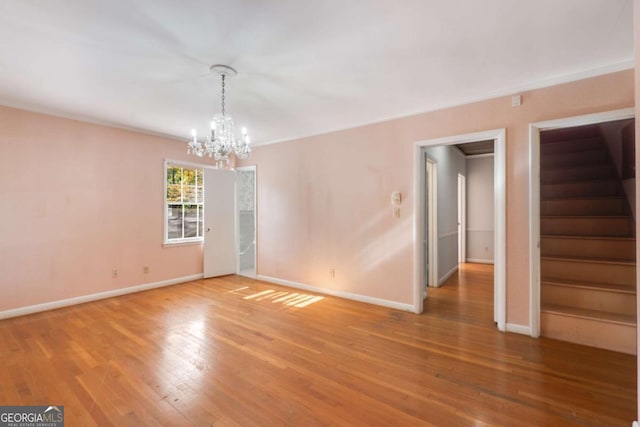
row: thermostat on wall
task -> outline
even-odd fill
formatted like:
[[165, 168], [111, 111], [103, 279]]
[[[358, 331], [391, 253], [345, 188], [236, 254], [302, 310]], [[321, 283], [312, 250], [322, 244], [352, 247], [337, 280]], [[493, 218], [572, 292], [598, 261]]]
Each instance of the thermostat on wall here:
[[402, 200], [401, 193], [399, 192], [393, 192], [391, 195], [391, 201], [392, 205], [400, 205], [401, 203], [401, 198]]

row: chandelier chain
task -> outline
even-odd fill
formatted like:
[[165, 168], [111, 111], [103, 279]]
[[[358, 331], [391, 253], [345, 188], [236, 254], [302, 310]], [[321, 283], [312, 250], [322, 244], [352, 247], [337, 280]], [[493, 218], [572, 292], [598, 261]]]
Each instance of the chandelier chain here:
[[222, 102], [222, 115], [225, 116], [225, 74], [223, 74], [221, 75], [222, 81], [222, 85], [221, 83], [222, 89], [222, 98], [221, 96]]

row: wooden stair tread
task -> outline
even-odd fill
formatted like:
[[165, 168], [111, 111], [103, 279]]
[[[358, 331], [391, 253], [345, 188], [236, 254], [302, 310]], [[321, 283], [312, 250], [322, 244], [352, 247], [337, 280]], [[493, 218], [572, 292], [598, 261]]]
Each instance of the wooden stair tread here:
[[541, 238], [558, 239], [588, 240], [599, 240], [622, 241], [635, 241], [636, 239], [635, 237], [615, 236], [588, 236], [566, 235], [551, 235], [541, 234]]
[[565, 261], [570, 262], [582, 263], [603, 264], [613, 264], [630, 266], [634, 266], [636, 265], [635, 261], [622, 258], [603, 258], [583, 257], [551, 256], [541, 256], [541, 260]]
[[541, 313], [545, 313], [580, 318], [589, 320], [593, 320], [635, 327], [636, 325], [636, 321], [635, 316], [608, 312], [571, 307], [559, 305], [547, 304], [541, 307]]
[[[569, 197], [567, 196], [550, 198], [554, 201], [560, 201], [562, 200], [574, 202], [575, 201], [594, 201], [615, 200], [624, 199], [624, 195], [606, 195], [602, 196], [581, 196]], [[546, 198], [541, 201], [547, 200]]]
[[590, 282], [576, 281], [562, 279], [546, 278], [542, 278], [541, 285], [559, 286], [576, 288], [620, 293], [631, 294], [636, 294], [635, 286], [631, 285], [613, 284], [606, 284]]
[[605, 183], [609, 184], [610, 183], [617, 184], [618, 180], [614, 178], [598, 179], [600, 178], [592, 178], [590, 179], [578, 180], [574, 182], [569, 182], [547, 183], [542, 183], [541, 185], [542, 187], [547, 186], [558, 186], [570, 184], [575, 183]]
[[543, 215], [540, 217], [550, 219], [561, 218], [568, 219], [566, 218], [582, 219], [586, 218], [599, 219], [603, 219], [601, 218], [608, 219], [614, 218], [625, 219], [630, 219], [631, 217], [627, 215]]

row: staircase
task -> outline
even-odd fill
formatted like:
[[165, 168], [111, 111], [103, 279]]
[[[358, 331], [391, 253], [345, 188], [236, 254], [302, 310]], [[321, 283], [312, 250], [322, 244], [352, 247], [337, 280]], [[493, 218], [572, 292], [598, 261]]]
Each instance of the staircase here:
[[540, 317], [541, 335], [548, 337], [636, 355], [636, 298], [635, 223], [629, 209], [620, 180], [598, 126], [587, 126], [579, 128], [548, 131], [541, 134], [540, 214], [541, 218], [541, 308]]

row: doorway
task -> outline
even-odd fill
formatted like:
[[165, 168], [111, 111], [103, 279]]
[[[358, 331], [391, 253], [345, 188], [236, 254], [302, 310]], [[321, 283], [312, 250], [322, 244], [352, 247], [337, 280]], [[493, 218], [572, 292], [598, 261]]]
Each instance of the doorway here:
[[560, 130], [568, 128], [606, 123], [620, 120], [631, 119], [636, 116], [633, 108], [625, 109], [540, 122], [530, 124], [530, 191], [530, 252], [530, 313], [531, 335], [535, 337], [540, 336], [541, 302], [541, 288], [542, 284], [541, 269], [541, 187], [540, 180], [541, 176], [540, 163], [541, 156], [540, 149], [541, 132], [549, 130]]
[[[506, 164], [505, 148], [506, 142], [506, 133], [505, 129], [487, 131], [415, 142], [414, 149], [414, 227], [415, 232], [414, 245], [414, 312], [421, 313], [423, 309], [424, 284], [427, 276], [438, 262], [433, 260], [429, 257], [429, 270], [425, 261], [428, 255], [432, 255], [434, 251], [429, 249], [429, 242], [434, 233], [427, 235], [428, 195], [427, 163], [424, 158], [427, 147], [446, 146], [491, 140], [494, 144], [494, 234], [494, 256], [495, 260], [494, 277], [494, 316], [499, 330], [506, 331], [506, 301], [505, 282], [506, 266], [505, 260], [506, 238], [506, 223], [505, 186]], [[454, 257], [460, 255], [454, 252]], [[454, 191], [458, 189], [454, 185]], [[457, 234], [457, 229], [453, 233]]]

